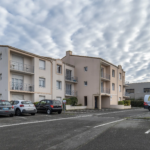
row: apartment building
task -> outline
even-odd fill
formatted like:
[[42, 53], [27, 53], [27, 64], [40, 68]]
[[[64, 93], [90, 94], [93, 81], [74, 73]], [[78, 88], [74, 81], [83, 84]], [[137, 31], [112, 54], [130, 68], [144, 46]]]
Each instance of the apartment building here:
[[126, 88], [125, 79], [125, 73], [123, 70], [121, 65], [117, 66], [114, 65], [101, 58], [75, 55], [72, 54], [72, 51], [66, 51], [66, 56], [62, 58], [62, 62], [75, 66], [75, 74], [78, 78], [78, 84], [76, 84], [75, 88], [77, 89], [78, 93], [78, 97], [79, 103], [86, 106], [91, 109], [98, 108], [98, 109], [105, 108], [109, 108], [111, 104], [112, 105], [118, 105], [118, 101], [123, 100], [128, 97], [125, 93], [125, 86]]
[[126, 89], [126, 92], [131, 99], [144, 99], [145, 94], [146, 95], [150, 95], [150, 82], [140, 82], [138, 83], [128, 83], [125, 89]]
[[77, 92], [75, 88], [75, 86], [78, 82], [77, 77], [76, 79], [74, 75], [75, 73], [75, 66], [64, 63], [61, 59], [56, 59], [49, 57], [44, 57], [15, 48], [10, 46], [4, 45], [0, 45], [0, 99], [11, 100], [22, 99], [26, 100], [30, 100], [34, 102], [39, 101], [43, 99], [48, 99], [63, 100], [63, 98], [73, 96], [77, 96]]

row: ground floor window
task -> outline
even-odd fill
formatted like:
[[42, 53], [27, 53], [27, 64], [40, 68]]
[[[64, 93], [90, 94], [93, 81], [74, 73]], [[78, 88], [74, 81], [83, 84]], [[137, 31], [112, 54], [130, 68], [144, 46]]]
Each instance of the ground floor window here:
[[84, 96], [84, 105], [87, 106], [87, 96]]
[[61, 97], [56, 97], [56, 101], [57, 100], [61, 101]]
[[134, 93], [134, 89], [126, 89], [126, 93], [130, 93], [128, 94], [133, 93]]
[[11, 99], [14, 100], [24, 100], [24, 95], [18, 95], [20, 94], [16, 95], [18, 94], [13, 94]]
[[144, 93], [150, 93], [150, 88], [144, 88]]
[[119, 101], [121, 101], [121, 97], [119, 97]]
[[46, 99], [45, 98], [45, 96], [41, 95], [39, 97], [39, 101]]

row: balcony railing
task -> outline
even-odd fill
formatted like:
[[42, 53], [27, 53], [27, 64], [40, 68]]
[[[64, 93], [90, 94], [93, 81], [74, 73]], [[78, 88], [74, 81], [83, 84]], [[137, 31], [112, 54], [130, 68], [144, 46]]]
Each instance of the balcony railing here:
[[105, 73], [101, 74], [101, 78], [103, 78], [109, 80], [110, 80], [110, 75], [108, 74], [103, 74]]
[[105, 93], [110, 94], [110, 89], [107, 89], [101, 88], [101, 93]]
[[124, 85], [128, 85], [130, 83], [128, 81], [124, 81], [123, 84]]
[[123, 96], [126, 97], [130, 97], [130, 94], [128, 93], [123, 93]]
[[77, 77], [73, 77], [67, 76], [64, 78], [68, 81], [74, 82], [77, 83], [78, 82], [78, 78]]
[[34, 67], [26, 64], [24, 64], [17, 62], [11, 60], [10, 63], [10, 69], [14, 70], [21, 71], [29, 73], [34, 73]]
[[77, 91], [70, 90], [66, 90], [66, 95], [69, 96], [77, 96]]
[[27, 91], [32, 92], [34, 91], [34, 86], [29, 84], [24, 84], [26, 83], [22, 84], [22, 83], [11, 82], [11, 88], [10, 86], [11, 90]]

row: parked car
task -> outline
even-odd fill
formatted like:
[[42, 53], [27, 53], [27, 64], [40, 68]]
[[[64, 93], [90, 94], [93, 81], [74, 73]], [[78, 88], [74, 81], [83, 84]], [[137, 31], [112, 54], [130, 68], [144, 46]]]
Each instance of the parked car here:
[[145, 95], [144, 100], [144, 108], [149, 110], [150, 112], [150, 95]]
[[0, 100], [0, 115], [10, 115], [8, 116], [13, 117], [15, 113], [14, 110], [14, 108], [9, 101], [5, 100]]
[[10, 103], [14, 106], [15, 114], [15, 115], [19, 116], [23, 114], [28, 114], [35, 115], [35, 113], [37, 113], [36, 107], [35, 106], [31, 101], [21, 100], [12, 100]]
[[58, 112], [58, 114], [61, 114], [62, 110], [62, 105], [60, 101], [59, 100], [55, 100], [43, 99], [45, 100], [41, 100], [36, 106], [37, 110], [37, 112], [44, 112], [48, 114], [48, 115], [52, 113], [53, 112]]

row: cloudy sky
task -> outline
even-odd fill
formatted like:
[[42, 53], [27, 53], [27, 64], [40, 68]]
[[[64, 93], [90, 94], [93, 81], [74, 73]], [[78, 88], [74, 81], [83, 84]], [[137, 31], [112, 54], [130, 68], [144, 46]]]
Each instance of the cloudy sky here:
[[122, 65], [124, 70], [126, 71], [126, 80], [132, 82], [150, 81], [150, 0], [0, 0], [0, 45], [8, 45], [41, 55], [57, 58], [62, 58], [65, 54], [66, 50], [72, 50], [74, 54], [92, 56], [100, 57], [116, 65]]

